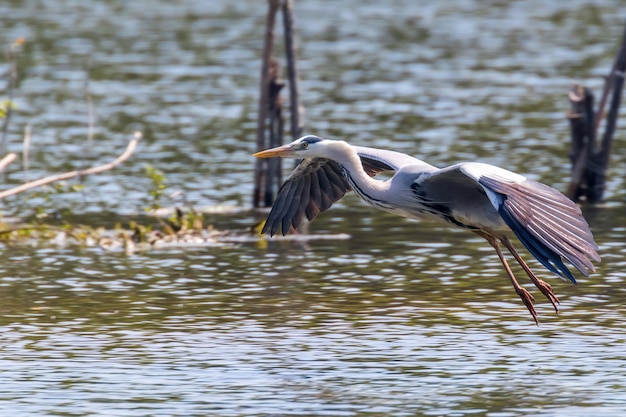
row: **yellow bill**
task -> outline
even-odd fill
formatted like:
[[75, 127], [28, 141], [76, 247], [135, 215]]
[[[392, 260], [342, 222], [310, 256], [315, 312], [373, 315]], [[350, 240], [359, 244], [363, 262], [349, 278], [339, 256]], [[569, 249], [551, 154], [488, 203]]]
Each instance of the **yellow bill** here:
[[294, 151], [293, 146], [290, 144], [285, 145], [269, 149], [255, 153], [253, 156], [257, 158], [285, 157], [290, 156]]

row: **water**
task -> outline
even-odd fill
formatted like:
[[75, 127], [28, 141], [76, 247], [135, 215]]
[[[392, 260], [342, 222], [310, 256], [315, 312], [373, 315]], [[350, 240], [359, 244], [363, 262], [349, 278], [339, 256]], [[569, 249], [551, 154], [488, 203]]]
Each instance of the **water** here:
[[[352, 195], [311, 224], [309, 239], [268, 241], [251, 236], [223, 245], [158, 249], [133, 253], [53, 244], [0, 246], [0, 415], [23, 416], [471, 416], [622, 416], [626, 408], [626, 356], [624, 352], [626, 238], [622, 141], [618, 129], [606, 206], [584, 208], [604, 257], [597, 273], [573, 286], [537, 268], [563, 302], [559, 314], [534, 290], [541, 325], [537, 328], [507, 281], [492, 248], [472, 234], [426, 223], [411, 222], [371, 210]], [[30, 169], [27, 175], [15, 163], [3, 184], [107, 161], [119, 154], [135, 130], [143, 130], [145, 139], [135, 156], [118, 169], [86, 179], [83, 193], [41, 194], [3, 200], [2, 215], [31, 218], [38, 210], [77, 222], [110, 227], [140, 216], [149, 201], [146, 163], [166, 173], [168, 191], [183, 190], [190, 205], [237, 207], [207, 217], [215, 227], [242, 234], [265, 214], [250, 209], [258, 74], [265, 2], [188, 1], [176, 4], [148, 0], [136, 2], [8, 2], [0, 6], [0, 38], [5, 46], [21, 35], [27, 40], [19, 55], [20, 81], [8, 148], [20, 152], [24, 125], [33, 124]], [[598, 92], [623, 30], [620, 2], [435, 2], [418, 7], [411, 1], [376, 2], [300, 0], [296, 5], [299, 28], [299, 56], [307, 131], [414, 154], [440, 166], [462, 160], [478, 160], [501, 165], [564, 190], [568, 180], [566, 94], [571, 82], [578, 79]], [[98, 128], [93, 144], [86, 144], [85, 67], [88, 63]]]

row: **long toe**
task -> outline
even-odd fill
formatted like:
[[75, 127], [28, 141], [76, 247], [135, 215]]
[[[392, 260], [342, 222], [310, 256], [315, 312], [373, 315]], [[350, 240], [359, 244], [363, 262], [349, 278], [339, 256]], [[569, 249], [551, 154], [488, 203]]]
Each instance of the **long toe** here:
[[534, 307], [534, 298], [530, 292], [523, 287], [515, 288], [517, 293], [530, 313], [534, 320], [537, 325], [539, 324], [537, 315], [536, 311]]
[[546, 297], [550, 301], [554, 308], [556, 313], [559, 311], [557, 305], [561, 303], [558, 298], [554, 293], [550, 284], [542, 280], [538, 279], [536, 285], [539, 289]]

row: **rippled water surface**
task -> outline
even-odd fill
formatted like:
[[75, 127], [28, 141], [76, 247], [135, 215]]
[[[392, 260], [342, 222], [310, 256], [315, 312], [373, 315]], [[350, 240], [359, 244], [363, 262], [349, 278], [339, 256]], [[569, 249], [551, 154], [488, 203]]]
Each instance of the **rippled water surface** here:
[[[537, 268], [562, 300], [558, 316], [535, 290], [541, 325], [536, 326], [511, 288], [492, 249], [472, 234], [426, 223], [411, 222], [371, 210], [351, 195], [310, 226], [310, 240], [250, 239], [216, 247], [158, 249], [132, 254], [60, 245], [0, 246], [0, 416], [471, 416], [622, 416], [626, 411], [625, 295], [626, 235], [623, 135], [618, 129], [605, 206], [584, 208], [604, 257], [597, 273], [573, 286]], [[116, 170], [85, 179], [85, 191], [2, 200], [2, 215], [25, 218], [70, 207], [75, 221], [110, 227], [140, 213], [149, 202], [146, 163], [166, 174], [168, 191], [183, 190], [189, 203], [196, 206], [234, 206], [238, 210], [208, 216], [214, 227], [242, 234], [265, 214], [250, 209], [254, 144], [254, 124], [266, 1], [7, 1], [0, 5], [0, 40], [4, 46], [24, 36], [8, 149], [21, 153], [24, 125], [32, 124], [29, 173], [14, 164], [3, 178], [4, 189], [25, 179], [108, 161], [120, 153], [135, 130], [143, 130], [144, 139], [135, 157]], [[566, 94], [572, 81], [579, 81], [599, 92], [623, 32], [623, 4], [618, 1], [521, 2], [437, 1], [296, 1], [299, 56], [307, 132], [348, 139], [353, 143], [398, 149], [442, 166], [459, 160], [480, 160], [518, 171], [563, 190], [568, 181]], [[98, 126], [93, 144], [86, 143], [85, 67]]]

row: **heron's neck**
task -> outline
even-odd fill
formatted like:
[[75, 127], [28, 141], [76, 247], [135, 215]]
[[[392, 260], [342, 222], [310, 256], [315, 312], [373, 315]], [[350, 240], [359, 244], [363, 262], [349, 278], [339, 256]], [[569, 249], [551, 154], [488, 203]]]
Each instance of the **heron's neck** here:
[[345, 142], [341, 142], [341, 150], [333, 155], [333, 159], [342, 166], [345, 171], [345, 175], [354, 191], [362, 198], [369, 203], [376, 205], [380, 205], [385, 203], [384, 192], [390, 186], [388, 181], [375, 180], [367, 174], [363, 168], [360, 158], [354, 148]]

